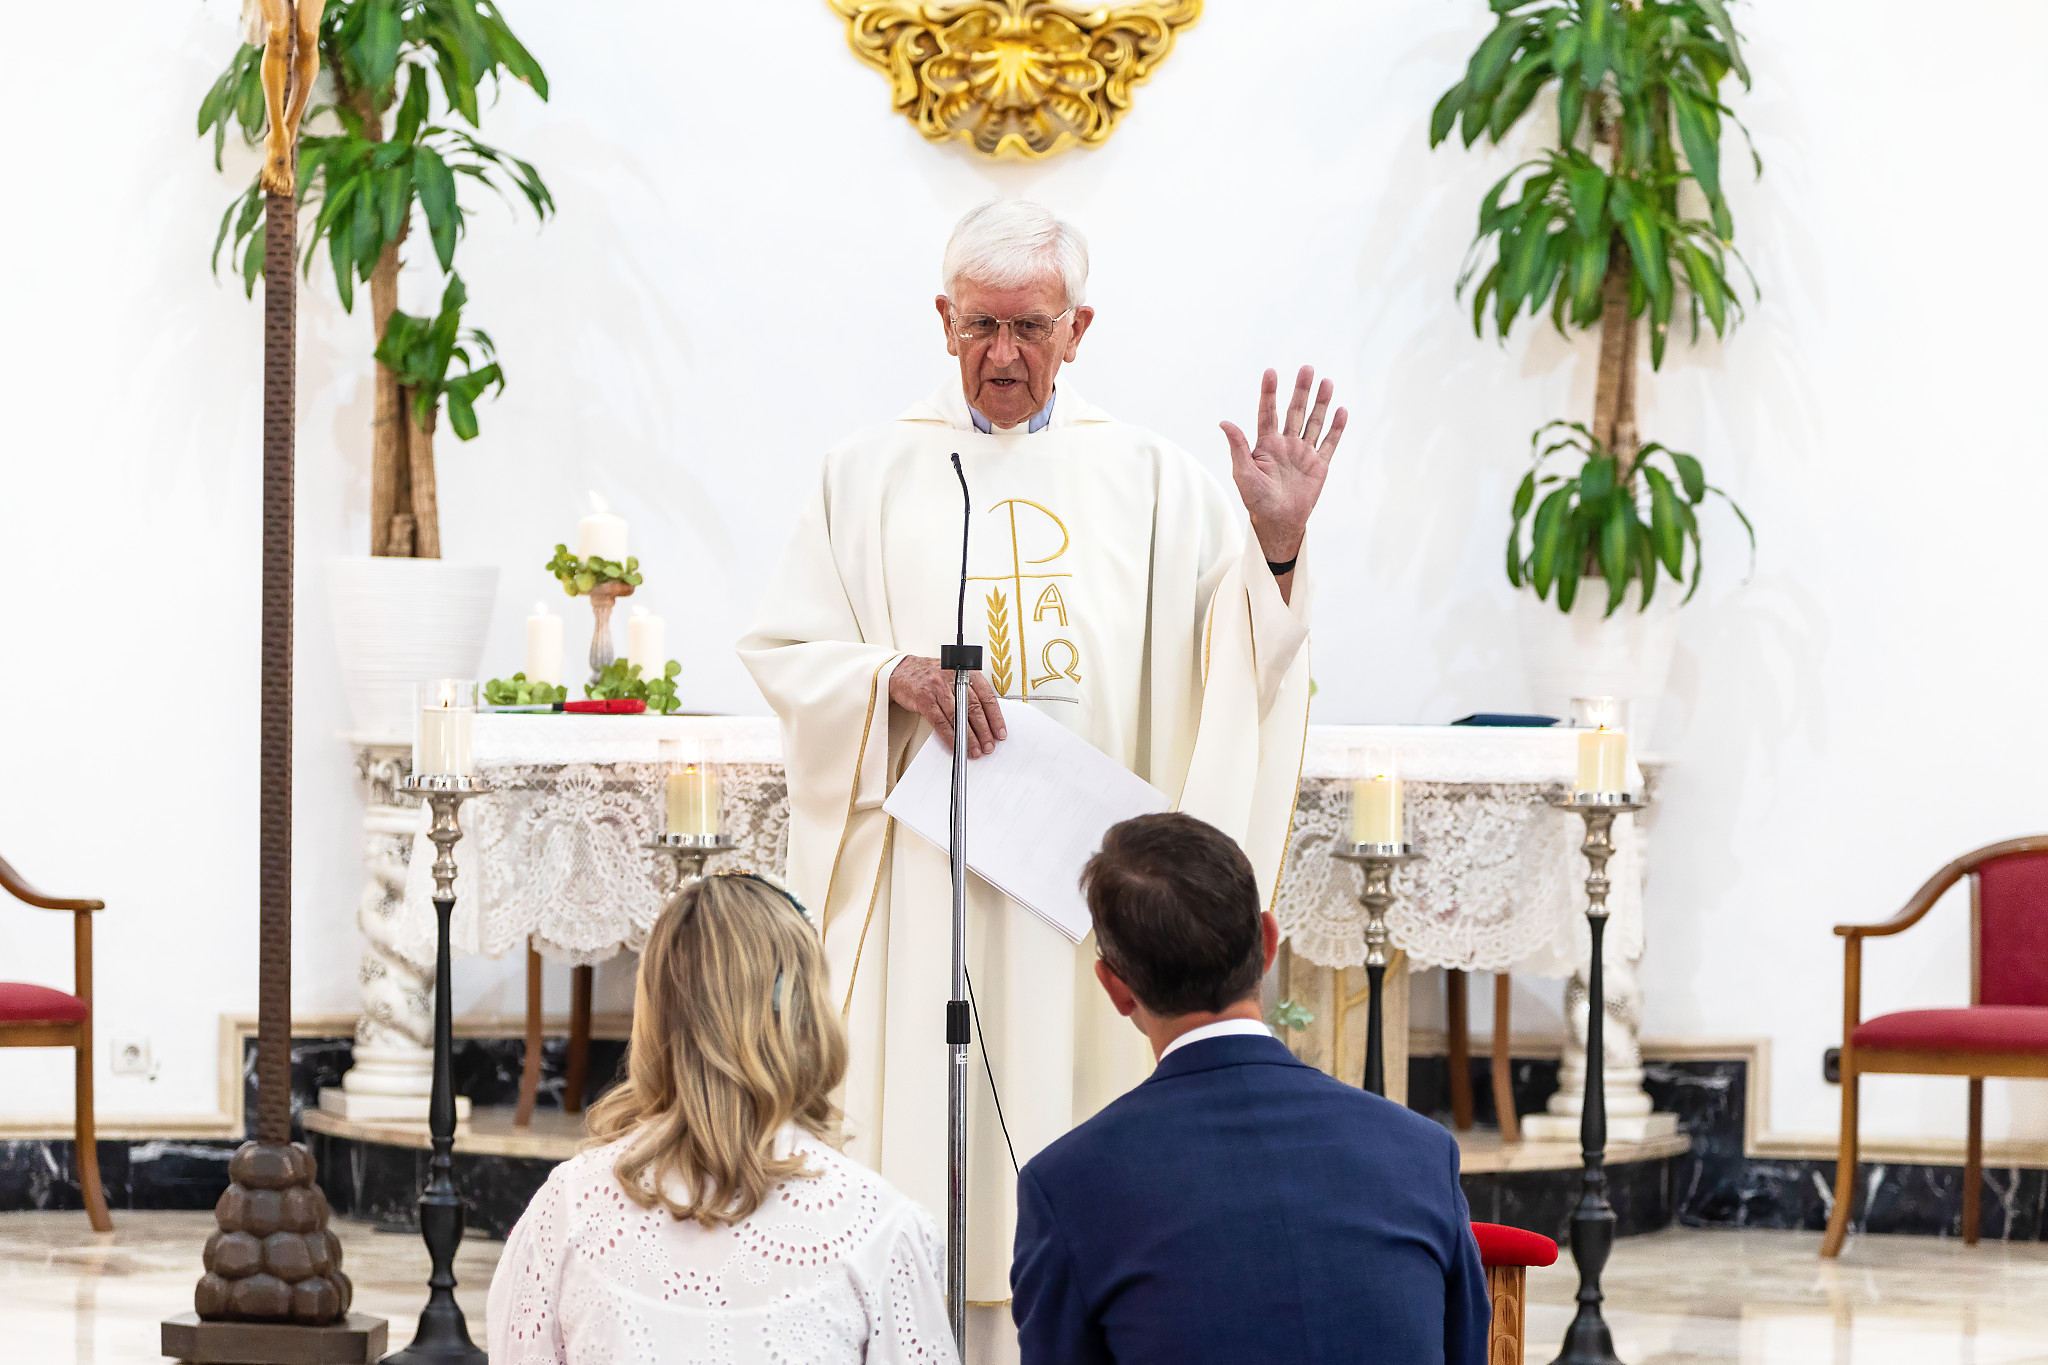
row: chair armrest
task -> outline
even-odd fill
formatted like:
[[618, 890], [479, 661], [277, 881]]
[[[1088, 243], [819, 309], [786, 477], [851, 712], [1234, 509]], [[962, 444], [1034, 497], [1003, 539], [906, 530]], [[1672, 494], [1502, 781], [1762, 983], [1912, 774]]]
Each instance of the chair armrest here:
[[0, 858], [0, 890], [4, 890], [16, 898], [34, 907], [67, 912], [94, 912], [105, 909], [104, 901], [89, 899], [69, 899], [52, 897], [39, 892], [2, 858]]
[[1963, 876], [1975, 873], [1983, 863], [2018, 854], [2048, 852], [2048, 835], [2031, 835], [2007, 840], [1971, 851], [1942, 868], [1920, 888], [1900, 911], [1889, 920], [1869, 925], [1837, 924], [1833, 933], [1847, 939], [1893, 935], [1911, 927]]
[[1480, 1250], [1483, 1265], [1487, 1267], [1546, 1267], [1555, 1263], [1558, 1256], [1558, 1244], [1547, 1236], [1508, 1226], [1473, 1221], [1471, 1228]]

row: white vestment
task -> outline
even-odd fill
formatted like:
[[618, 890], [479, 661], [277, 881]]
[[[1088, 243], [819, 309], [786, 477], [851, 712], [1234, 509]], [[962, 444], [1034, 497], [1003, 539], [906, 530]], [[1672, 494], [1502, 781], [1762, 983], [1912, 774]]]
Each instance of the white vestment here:
[[[945, 1209], [950, 882], [946, 855], [889, 819], [881, 803], [930, 727], [889, 703], [889, 674], [904, 655], [933, 656], [954, 639], [962, 524], [961, 491], [948, 456], [959, 452], [974, 502], [966, 638], [985, 647], [984, 671], [1009, 706], [1035, 705], [1243, 844], [1269, 902], [1291, 821], [1308, 706], [1307, 575], [1298, 570], [1289, 607], [1227, 492], [1187, 454], [1153, 433], [1116, 421], [1062, 384], [1051, 422], [1039, 432], [976, 432], [959, 386], [951, 384], [894, 420], [861, 431], [826, 454], [820, 478], [801, 496], [796, 532], [739, 652], [783, 724], [790, 798], [789, 881], [821, 918], [836, 992], [845, 1003], [852, 1052], [845, 1098], [851, 1152], [936, 1213]], [[983, 1304], [1008, 1300], [1015, 1176], [991, 1095], [991, 1070], [1018, 1164], [1144, 1078], [1153, 1064], [1144, 1038], [1110, 1006], [1092, 977], [1093, 939], [1078, 949], [1035, 915], [976, 878], [969, 882], [969, 971], [978, 1006], [969, 1113], [967, 1298]]]

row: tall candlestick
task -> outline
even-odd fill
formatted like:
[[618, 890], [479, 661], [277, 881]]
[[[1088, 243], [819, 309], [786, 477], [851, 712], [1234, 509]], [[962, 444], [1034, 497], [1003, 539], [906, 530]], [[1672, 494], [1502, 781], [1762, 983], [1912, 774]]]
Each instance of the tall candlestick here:
[[1405, 843], [1403, 785], [1399, 778], [1381, 774], [1355, 780], [1353, 787], [1353, 843], [1398, 844]]
[[1603, 728], [1580, 731], [1578, 743], [1578, 763], [1575, 790], [1581, 792], [1610, 793], [1622, 792], [1627, 789], [1626, 776], [1627, 739], [1625, 731]]
[[563, 618], [548, 612], [544, 603], [536, 602], [536, 613], [526, 618], [526, 676], [530, 681], [560, 684], [562, 680], [564, 627]]
[[666, 788], [666, 834], [715, 835], [719, 830], [721, 785], [716, 769], [708, 764], [694, 762], [668, 776]]
[[666, 663], [664, 620], [637, 606], [628, 624], [628, 663], [640, 665], [642, 681], [651, 681], [663, 676]]
[[627, 556], [627, 524], [624, 519], [608, 511], [593, 492], [592, 499], [598, 509], [580, 519], [578, 525], [577, 555], [583, 558], [597, 557], [616, 562], [623, 562]]

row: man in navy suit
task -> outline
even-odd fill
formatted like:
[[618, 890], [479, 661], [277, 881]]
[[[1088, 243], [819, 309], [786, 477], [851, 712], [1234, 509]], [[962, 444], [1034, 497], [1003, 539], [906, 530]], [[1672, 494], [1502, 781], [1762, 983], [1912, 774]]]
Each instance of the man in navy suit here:
[[1362, 1365], [1485, 1365], [1491, 1305], [1461, 1186], [1456, 1141], [1433, 1121], [1301, 1065], [1260, 1021], [1259, 985], [1278, 948], [1278, 924], [1261, 909], [1253, 871], [1235, 842], [1188, 815], [1161, 813], [1115, 825], [1083, 875], [1100, 954], [1095, 973], [1116, 1008], [1149, 1037], [1159, 1062], [1150, 1079], [1041, 1152], [1021, 1170], [1011, 1287], [1024, 1365], [1203, 1365]]

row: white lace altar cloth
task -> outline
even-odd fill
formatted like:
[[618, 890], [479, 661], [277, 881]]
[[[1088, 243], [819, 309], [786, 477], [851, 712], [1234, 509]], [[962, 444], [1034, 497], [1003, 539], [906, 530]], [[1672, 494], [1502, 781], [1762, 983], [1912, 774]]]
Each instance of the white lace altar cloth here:
[[[1313, 727], [1309, 730], [1294, 821], [1273, 910], [1294, 952], [1321, 966], [1355, 966], [1364, 963], [1365, 910], [1358, 897], [1363, 871], [1328, 856], [1339, 840], [1349, 844], [1349, 789], [1364, 753], [1394, 752], [1404, 786], [1409, 836], [1421, 857], [1398, 871], [1388, 925], [1393, 943], [1407, 952], [1412, 971], [1431, 966], [1565, 976], [1588, 955], [1582, 819], [1549, 807], [1549, 798], [1569, 790], [1577, 769], [1577, 736], [1570, 730], [1435, 726]], [[1615, 821], [1606, 956], [1609, 961], [1633, 960], [1642, 954], [1641, 875], [1635, 819], [1624, 815]], [[1631, 761], [1631, 789], [1642, 791], [1642, 779]]]
[[[550, 959], [586, 965], [640, 948], [670, 889], [667, 860], [641, 847], [661, 830], [664, 739], [694, 740], [723, 771], [723, 827], [738, 845], [710, 866], [782, 875], [787, 851], [787, 804], [778, 723], [771, 717], [484, 715], [475, 722], [476, 769], [493, 790], [463, 803], [451, 941], [455, 953], [499, 956], [532, 941]], [[1274, 910], [1295, 952], [1321, 966], [1362, 964], [1364, 911], [1357, 898], [1361, 873], [1327, 856], [1335, 839], [1348, 836], [1348, 787], [1354, 750], [1392, 747], [1406, 786], [1410, 837], [1424, 856], [1398, 874], [1389, 930], [1416, 970], [1432, 965], [1555, 976], [1569, 974], [1585, 954], [1583, 823], [1545, 804], [1568, 787], [1576, 771], [1576, 736], [1569, 731], [1459, 727], [1309, 727], [1300, 792]], [[1607, 956], [1630, 961], [1642, 953], [1641, 878], [1634, 818], [1616, 820]], [[394, 946], [409, 961], [430, 966], [435, 950], [431, 844], [417, 838]]]
[[612, 1168], [627, 1139], [579, 1155], [555, 1168], [508, 1237], [488, 1293], [489, 1356], [498, 1365], [656, 1365], [857, 1365], [864, 1361], [957, 1365], [943, 1296], [944, 1240], [932, 1216], [867, 1169], [792, 1126], [782, 1134], [780, 1151], [801, 1150], [811, 1173], [777, 1183], [757, 1210], [737, 1225], [708, 1228], [629, 1201]]
[[[551, 960], [589, 965], [641, 947], [671, 888], [671, 859], [642, 847], [661, 832], [665, 778], [674, 765], [662, 762], [662, 740], [695, 741], [704, 760], [722, 767], [722, 829], [736, 840], [736, 848], [711, 860], [708, 870], [755, 871], [780, 877], [787, 861], [787, 804], [778, 723], [771, 717], [682, 717], [483, 714], [475, 718], [475, 769], [491, 790], [461, 805], [451, 946], [458, 955], [500, 956], [529, 942]], [[423, 836], [430, 815], [423, 809], [394, 948], [411, 961], [431, 965], [436, 954], [431, 845]]]

